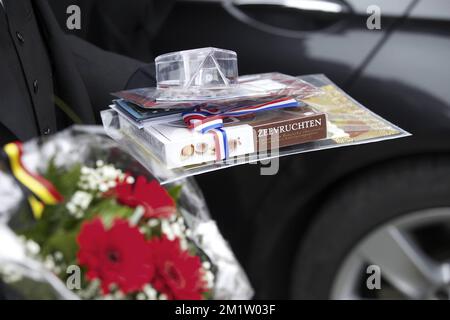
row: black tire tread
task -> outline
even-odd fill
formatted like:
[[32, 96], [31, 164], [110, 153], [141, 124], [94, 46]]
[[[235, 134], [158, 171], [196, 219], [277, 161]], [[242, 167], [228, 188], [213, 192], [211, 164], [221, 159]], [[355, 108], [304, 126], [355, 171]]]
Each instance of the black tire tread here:
[[291, 297], [295, 299], [328, 299], [334, 276], [347, 254], [358, 241], [378, 226], [392, 219], [412, 211], [433, 207], [450, 206], [450, 156], [427, 156], [410, 159], [406, 159], [380, 165], [365, 171], [338, 185], [333, 189], [332, 194], [318, 212], [317, 217], [308, 231], [296, 256], [292, 272], [292, 278]]

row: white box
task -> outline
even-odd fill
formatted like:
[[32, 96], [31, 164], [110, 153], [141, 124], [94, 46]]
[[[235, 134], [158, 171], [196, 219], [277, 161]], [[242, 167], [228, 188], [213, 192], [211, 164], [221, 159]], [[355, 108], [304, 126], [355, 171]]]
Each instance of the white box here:
[[[206, 133], [204, 134], [188, 129], [182, 120], [175, 121], [149, 124], [144, 126], [143, 130], [145, 133], [147, 143], [151, 146], [152, 151], [166, 164], [169, 169], [193, 165], [217, 160], [215, 137], [212, 133]], [[255, 153], [254, 132], [253, 127], [247, 124], [223, 127], [227, 137], [229, 152], [229, 158], [236, 156]]]

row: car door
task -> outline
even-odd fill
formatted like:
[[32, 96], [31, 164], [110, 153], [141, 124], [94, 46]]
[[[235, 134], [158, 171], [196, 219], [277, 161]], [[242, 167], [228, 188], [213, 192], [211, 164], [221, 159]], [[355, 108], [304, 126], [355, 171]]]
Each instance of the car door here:
[[446, 0], [419, 0], [405, 18], [393, 29], [363, 67], [346, 89], [355, 98], [368, 106], [374, 111], [391, 121], [414, 134], [415, 138], [422, 137], [426, 139], [425, 144], [429, 145], [438, 142], [441, 148], [445, 146], [448, 151], [447, 139], [438, 139], [450, 130], [450, 92], [449, 88], [450, 76], [450, 65], [448, 61], [450, 50], [450, 2]]

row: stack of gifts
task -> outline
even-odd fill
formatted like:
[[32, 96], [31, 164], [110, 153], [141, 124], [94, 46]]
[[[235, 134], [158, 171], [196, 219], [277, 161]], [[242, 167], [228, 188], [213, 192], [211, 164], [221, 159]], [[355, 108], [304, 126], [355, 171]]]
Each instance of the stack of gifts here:
[[[126, 141], [138, 145], [160, 161], [165, 168], [187, 170], [200, 166], [212, 166], [245, 156], [269, 153], [276, 150], [279, 156], [358, 143], [371, 142], [406, 136], [408, 133], [384, 120], [359, 104], [341, 90], [323, 75], [296, 77], [278, 73], [269, 73], [239, 77], [236, 52], [214, 48], [204, 48], [166, 54], [156, 58], [157, 87], [131, 90], [114, 93], [116, 98], [108, 111], [102, 113], [106, 131], [117, 140], [117, 133], [113, 134], [112, 129], [121, 132], [121, 137], [127, 137]], [[113, 114], [119, 121], [110, 121]]]

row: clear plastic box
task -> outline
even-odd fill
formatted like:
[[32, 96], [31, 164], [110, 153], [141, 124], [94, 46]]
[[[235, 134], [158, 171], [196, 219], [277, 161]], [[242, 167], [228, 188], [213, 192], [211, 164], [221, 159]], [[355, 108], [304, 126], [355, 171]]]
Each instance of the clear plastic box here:
[[182, 51], [161, 55], [155, 59], [158, 89], [177, 89], [184, 90], [200, 88], [215, 89], [223, 89], [237, 84], [238, 78], [237, 54], [232, 51], [214, 48], [205, 48]]

